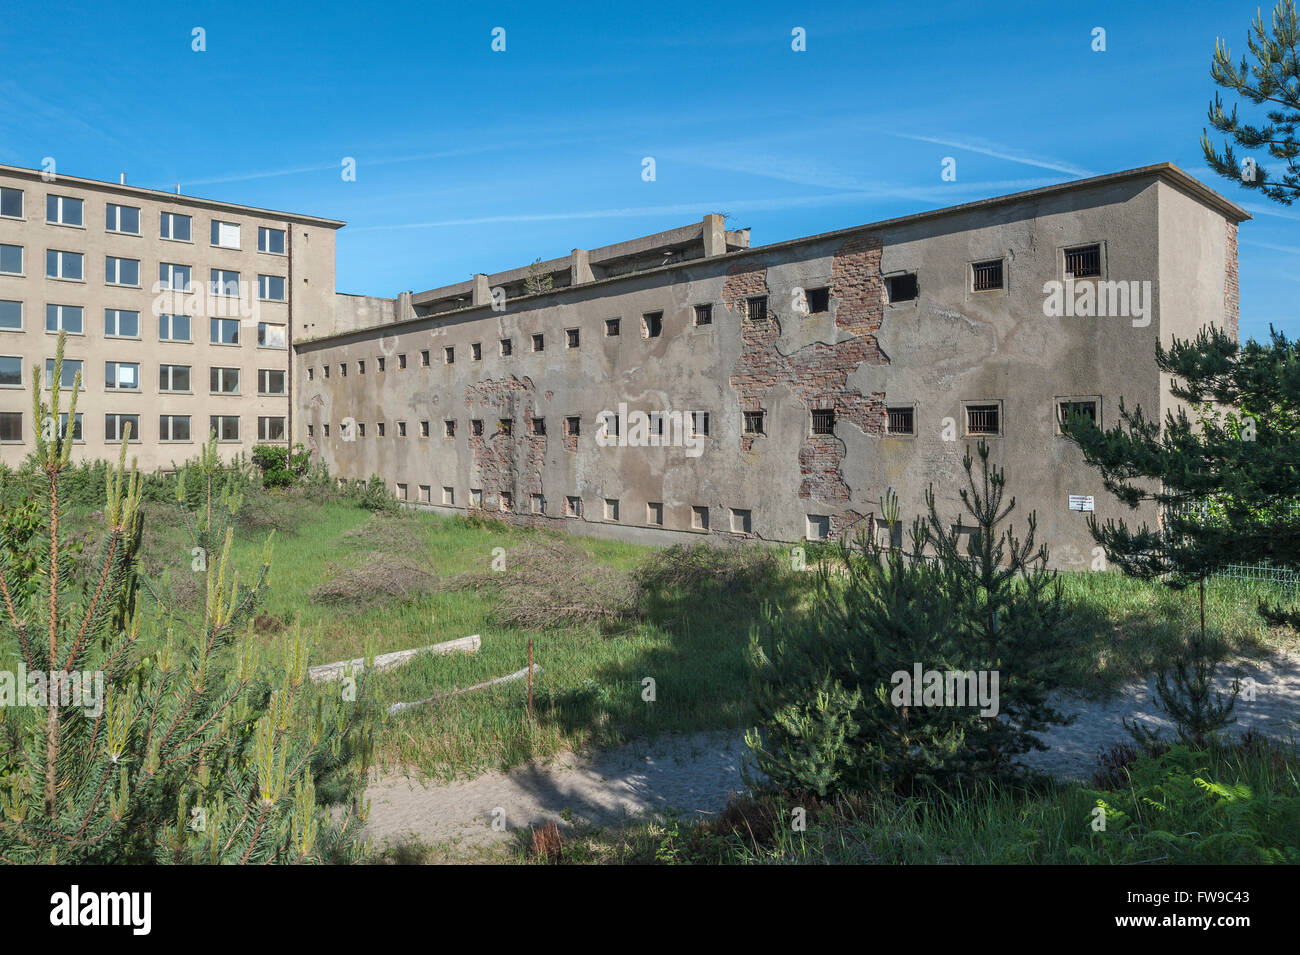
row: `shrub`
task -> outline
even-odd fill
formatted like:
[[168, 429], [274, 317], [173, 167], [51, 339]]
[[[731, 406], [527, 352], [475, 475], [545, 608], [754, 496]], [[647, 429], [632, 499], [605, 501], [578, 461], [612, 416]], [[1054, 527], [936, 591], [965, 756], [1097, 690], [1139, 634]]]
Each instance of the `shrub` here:
[[[930, 514], [912, 525], [913, 554], [884, 550], [865, 532], [852, 547], [842, 542], [837, 571], [819, 566], [808, 613], [769, 609], [765, 626], [752, 633], [749, 650], [757, 723], [747, 734], [751, 784], [826, 795], [881, 786], [908, 793], [918, 786], [952, 787], [979, 779], [1019, 777], [1018, 756], [1042, 745], [1034, 734], [1052, 723], [1068, 722], [1045, 703], [1061, 665], [1054, 657], [1052, 639], [1063, 614], [1059, 582], [1046, 570], [1047, 548], [1034, 548], [1034, 517], [1023, 540], [999, 528], [1015, 507], [1014, 499], [1004, 504], [1005, 474], [989, 463], [987, 445], [979, 444], [981, 474], [977, 479], [969, 451], [963, 460], [968, 485], [959, 494], [975, 525], [964, 549], [961, 521], [953, 529], [938, 516], [932, 489], [926, 496]], [[917, 706], [908, 688], [918, 667], [926, 673], [984, 675], [995, 713], [985, 713], [980, 702], [947, 697], [947, 683]]]
[[1230, 758], [1218, 758], [1207, 752], [1178, 745], [1161, 755], [1141, 757], [1130, 766], [1125, 783], [1112, 789], [1088, 791], [1105, 822], [1105, 829], [1092, 832], [1090, 844], [1072, 847], [1069, 854], [1077, 861], [1107, 863], [1156, 862], [1179, 864], [1300, 863], [1300, 804], [1294, 759], [1278, 773], [1270, 766], [1268, 758], [1242, 750]]
[[252, 461], [260, 468], [263, 478], [263, 486], [269, 488], [279, 488], [291, 486], [308, 473], [310, 455], [303, 445], [297, 444], [291, 449], [285, 446], [271, 445], [257, 445], [252, 452]]
[[377, 475], [372, 475], [367, 482], [357, 479], [347, 483], [344, 488], [345, 496], [358, 506], [371, 511], [379, 512], [395, 510], [398, 506], [397, 500], [385, 481]]
[[[164, 618], [157, 651], [141, 656], [144, 622], [135, 607], [143, 490], [139, 475], [124, 466], [128, 444], [124, 438], [117, 467], [109, 472], [103, 516], [105, 528], [86, 589], [75, 586], [75, 556], [62, 550], [65, 503], [60, 493], [73, 443], [35, 429], [43, 514], [34, 551], [41, 564], [39, 600], [15, 600], [25, 583], [22, 556], [32, 545], [6, 535], [0, 542], [0, 651], [68, 693], [28, 699], [29, 706], [0, 708], [0, 765], [9, 770], [0, 782], [5, 813], [0, 818], [0, 860], [11, 863], [255, 863], [342, 862], [356, 860], [365, 811], [361, 803], [371, 725], [363, 689], [354, 699], [308, 698], [306, 647], [299, 629], [284, 644], [284, 666], [278, 674], [263, 673], [252, 636], [238, 637], [265, 591], [270, 551], [269, 538], [262, 565], [250, 583], [241, 582], [230, 560], [233, 517], [240, 504], [237, 490], [217, 488], [217, 447], [212, 439], [196, 464], [202, 506], [192, 508], [183, 474], [177, 485], [177, 509], [194, 546], [194, 570], [204, 576], [206, 596], [201, 624], [191, 629]], [[54, 388], [48, 408], [35, 385], [34, 420], [58, 419], [61, 389]], [[59, 335], [54, 380], [59, 381], [65, 337]], [[77, 385], [73, 387], [69, 418], [76, 412]]]
[[[1158, 672], [1156, 686], [1157, 707], [1168, 715], [1174, 723], [1179, 740], [1186, 746], [1201, 749], [1217, 744], [1222, 732], [1236, 718], [1232, 715], [1241, 684], [1234, 679], [1227, 697], [1214, 688], [1214, 679], [1220, 662], [1227, 653], [1223, 642], [1202, 632], [1189, 638], [1182, 646], [1174, 659]], [[1160, 744], [1159, 732], [1136, 720], [1132, 722], [1125, 720], [1124, 726], [1139, 745], [1153, 752]]]

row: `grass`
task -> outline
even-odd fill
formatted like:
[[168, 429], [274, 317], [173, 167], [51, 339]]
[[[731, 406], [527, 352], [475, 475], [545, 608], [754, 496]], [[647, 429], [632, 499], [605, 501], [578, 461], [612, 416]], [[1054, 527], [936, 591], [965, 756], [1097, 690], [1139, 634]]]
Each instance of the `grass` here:
[[[556, 535], [492, 524], [483, 527], [421, 511], [373, 515], [346, 502], [315, 502], [293, 495], [273, 511], [276, 534], [270, 590], [258, 616], [258, 638], [270, 653], [299, 613], [314, 664], [436, 643], [480, 633], [483, 648], [475, 655], [428, 656], [397, 670], [375, 676], [368, 685], [381, 704], [422, 699], [441, 691], [476, 684], [526, 667], [529, 638], [541, 671], [534, 681], [535, 724], [528, 723], [525, 684], [521, 681], [404, 712], [389, 719], [380, 735], [376, 758], [386, 769], [405, 767], [435, 779], [469, 776], [571, 748], [613, 744], [639, 736], [743, 726], [747, 718], [745, 650], [750, 620], [759, 610], [740, 601], [693, 600], [689, 594], [657, 603], [651, 615], [612, 635], [591, 626], [528, 629], [494, 625], [492, 592], [446, 587], [405, 600], [381, 599], [326, 605], [311, 596], [321, 585], [383, 551], [416, 559], [444, 585], [460, 574], [487, 574], [500, 547], [507, 555], [531, 539]], [[144, 547], [146, 565], [155, 572], [168, 571], [174, 584], [189, 574], [190, 548], [164, 508], [150, 508]], [[645, 556], [648, 548], [617, 542], [565, 537], [565, 541], [595, 563], [629, 572]], [[245, 576], [253, 573], [261, 559], [268, 521], [261, 510], [247, 514], [233, 547], [235, 562]], [[642, 701], [643, 679], [655, 680], [656, 701]]]
[[[622, 827], [565, 834], [559, 860], [567, 864], [992, 864], [1241, 863], [1300, 861], [1300, 763], [1294, 747], [1256, 741], [1203, 753], [1179, 751], [1132, 761], [1113, 788], [1094, 788], [1090, 784], [1050, 782], [1024, 789], [986, 787], [963, 793], [934, 792], [911, 797], [888, 794], [863, 794], [827, 802], [773, 795], [738, 798], [713, 821], [655, 819]], [[517, 863], [539, 862], [523, 835], [498, 858]], [[1109, 806], [1105, 830], [1093, 828], [1097, 806]], [[431, 858], [432, 849], [424, 846], [406, 861]]]
[[[236, 564], [246, 578], [260, 564], [266, 535], [275, 530], [270, 591], [256, 619], [256, 638], [270, 655], [299, 617], [317, 664], [482, 634], [479, 654], [424, 658], [371, 680], [367, 686], [385, 706], [483, 682], [524, 668], [530, 639], [541, 671], [533, 683], [537, 720], [528, 723], [525, 683], [513, 683], [410, 710], [389, 719], [379, 735], [376, 757], [382, 767], [439, 779], [465, 777], [569, 749], [616, 744], [640, 736], [744, 727], [750, 719], [746, 651], [749, 629], [761, 619], [761, 599], [796, 604], [806, 591], [801, 575], [788, 569], [763, 594], [702, 592], [680, 584], [655, 595], [626, 626], [610, 633], [593, 624], [522, 627], [496, 623], [497, 591], [453, 585], [463, 575], [488, 575], [501, 548], [508, 563], [529, 542], [563, 540], [579, 559], [629, 574], [650, 554], [648, 547], [448, 518], [423, 510], [373, 514], [348, 501], [297, 488], [288, 492], [249, 492], [233, 547]], [[1060, 642], [1072, 663], [1070, 684], [1084, 694], [1104, 694], [1148, 672], [1161, 655], [1200, 623], [1196, 595], [1105, 573], [1063, 575], [1070, 623]], [[1294, 636], [1267, 627], [1254, 611], [1259, 585], [1222, 579], [1207, 587], [1207, 620], [1242, 655], [1295, 646]], [[148, 505], [143, 555], [149, 576], [168, 575], [179, 598], [190, 588], [188, 618], [202, 612], [188, 545], [170, 506]], [[340, 583], [330, 603], [319, 597], [320, 587]], [[654, 679], [655, 701], [642, 700], [645, 679]]]
[[[1118, 573], [1071, 573], [1061, 575], [1066, 602], [1070, 608], [1068, 631], [1062, 635], [1062, 645], [1069, 649], [1071, 669], [1069, 680], [1075, 689], [1087, 695], [1105, 695], [1152, 672], [1189, 634], [1200, 630], [1199, 594], [1195, 589], [1177, 592], [1164, 585], [1127, 578]], [[1235, 654], [1253, 658], [1278, 650], [1295, 650], [1300, 644], [1295, 633], [1284, 628], [1270, 627], [1256, 612], [1260, 599], [1290, 603], [1297, 595], [1270, 585], [1232, 579], [1211, 579], [1206, 586], [1206, 631], [1221, 638]]]

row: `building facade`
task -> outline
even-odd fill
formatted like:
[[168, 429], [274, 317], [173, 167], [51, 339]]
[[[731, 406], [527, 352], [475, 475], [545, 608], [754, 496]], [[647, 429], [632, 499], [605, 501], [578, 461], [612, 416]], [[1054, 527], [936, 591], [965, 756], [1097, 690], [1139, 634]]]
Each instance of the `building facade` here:
[[1082, 412], [1111, 427], [1122, 401], [1161, 419], [1176, 404], [1154, 362], [1156, 344], [1193, 336], [1206, 323], [1237, 329], [1237, 227], [1247, 213], [1172, 165], [1163, 164], [764, 246], [712, 215], [688, 226], [430, 290], [387, 298], [335, 294], [335, 221], [0, 166], [0, 460], [15, 465], [33, 445], [29, 390], [33, 366], [48, 380], [59, 329], [82, 373], [76, 458], [113, 457], [124, 423], [133, 423], [133, 454], [144, 469], [168, 468], [193, 455], [211, 427], [228, 456], [263, 442], [302, 442], [340, 478], [382, 477], [402, 499], [450, 514], [482, 509], [521, 524], [659, 543], [704, 537], [798, 542], [869, 528], [897, 542], [903, 528], [882, 524], [882, 498], [894, 492], [906, 528], [932, 487], [941, 513], [957, 519], [964, 453], [982, 439], [1008, 475], [1019, 531], [1032, 510], [1057, 567], [1097, 567], [1086, 516], [1129, 518], [1061, 432], [1062, 414]]
[[341, 477], [382, 476], [404, 500], [451, 513], [480, 508], [519, 523], [661, 543], [704, 536], [794, 541], [829, 538], [865, 525], [897, 541], [903, 529], [883, 526], [881, 501], [891, 489], [898, 496], [904, 528], [925, 509], [925, 492], [933, 487], [941, 514], [958, 518], [964, 452], [982, 439], [1008, 473], [1020, 533], [1031, 510], [1057, 567], [1084, 569], [1098, 565], [1086, 518], [1120, 516], [1121, 509], [1061, 431], [1061, 415], [1080, 412], [1113, 426], [1121, 400], [1161, 418], [1174, 402], [1154, 362], [1155, 347], [1213, 322], [1235, 330], [1237, 318], [1236, 230], [1247, 213], [1174, 167], [1165, 164], [761, 247], [712, 216], [692, 226], [392, 300], [340, 299], [334, 331], [296, 344], [298, 436]]
[[63, 383], [68, 389], [81, 372], [76, 421], [59, 423], [73, 431], [73, 460], [115, 458], [123, 431], [130, 424], [131, 453], [143, 470], [166, 469], [194, 455], [212, 428], [217, 431], [224, 456], [249, 452], [256, 443], [286, 443], [293, 430], [291, 351], [296, 330], [316, 324], [310, 316], [334, 315], [334, 234], [343, 222], [241, 206], [28, 169], [0, 166], [0, 462], [18, 464], [35, 444], [29, 387], [35, 373], [48, 393], [59, 330], [67, 332]]

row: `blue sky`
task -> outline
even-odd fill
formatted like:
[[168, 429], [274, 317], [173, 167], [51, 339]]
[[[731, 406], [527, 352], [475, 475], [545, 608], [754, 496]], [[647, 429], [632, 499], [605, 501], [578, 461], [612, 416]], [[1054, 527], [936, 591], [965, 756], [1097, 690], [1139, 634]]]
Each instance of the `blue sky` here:
[[[731, 228], [751, 227], [755, 245], [1160, 161], [1172, 161], [1253, 212], [1241, 233], [1242, 332], [1259, 338], [1272, 322], [1294, 337], [1300, 330], [1300, 206], [1280, 207], [1217, 178], [1204, 166], [1198, 142], [1214, 87], [1207, 73], [1216, 36], [1240, 56], [1256, 3], [1090, 3], [1074, 10], [1055, 4], [941, 2], [889, 4], [690, 3], [554, 5], [374, 5], [324, 1], [306, 4], [11, 4], [0, 27], [0, 162], [33, 167], [52, 155], [64, 173], [168, 189], [177, 181], [186, 194], [345, 219], [337, 253], [338, 290], [389, 296], [610, 243], [725, 211]], [[807, 52], [791, 51], [791, 29], [806, 29]], [[941, 181], [941, 160], [957, 159], [957, 181]], [[506, 29], [506, 52], [490, 50], [494, 27]], [[344, 156], [356, 158], [356, 182], [339, 175]], [[1106, 29], [1106, 52], [1091, 51], [1091, 31]], [[206, 30], [206, 52], [191, 50], [192, 28]], [[656, 158], [656, 181], [641, 179], [645, 156]]]

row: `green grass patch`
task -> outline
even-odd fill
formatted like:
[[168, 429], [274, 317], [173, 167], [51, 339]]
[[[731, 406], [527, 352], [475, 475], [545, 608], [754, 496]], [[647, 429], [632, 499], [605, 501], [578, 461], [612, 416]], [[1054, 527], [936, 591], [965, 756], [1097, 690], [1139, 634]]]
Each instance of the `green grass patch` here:
[[[501, 547], [507, 563], [532, 545], [557, 542], [591, 566], [630, 576], [655, 553], [651, 547], [515, 528], [495, 521], [468, 521], [415, 510], [373, 514], [342, 498], [302, 487], [278, 492], [249, 491], [232, 551], [245, 580], [257, 570], [267, 535], [274, 530], [271, 588], [256, 620], [255, 637], [270, 656], [299, 617], [316, 664], [431, 644], [480, 633], [483, 641], [479, 654], [425, 658], [370, 680], [367, 687], [382, 704], [420, 699], [499, 677], [526, 667], [529, 639], [541, 671], [533, 684], [536, 718], [530, 726], [523, 681], [419, 707], [390, 718], [380, 732], [375, 757], [387, 769], [404, 768], [432, 778], [464, 777], [572, 748], [616, 744], [636, 737], [744, 727], [751, 721], [746, 647], [750, 628], [761, 620], [764, 600], [798, 608], [806, 592], [807, 576], [792, 570], [781, 549], [760, 577], [727, 578], [736, 551], [675, 565], [641, 596], [634, 614], [614, 628], [540, 616], [529, 627], [500, 622], [503, 590], [459, 585], [468, 576], [489, 577]], [[1063, 577], [1072, 612], [1061, 646], [1072, 662], [1071, 684], [1088, 693], [1103, 693], [1150, 670], [1154, 661], [1199, 623], [1196, 595], [1109, 574], [1074, 574]], [[146, 577], [168, 576], [178, 607], [176, 619], [195, 625], [202, 614], [202, 575], [191, 570], [193, 557], [173, 507], [150, 504], [142, 550]], [[1241, 581], [1214, 581], [1208, 589], [1207, 616], [1212, 628], [1243, 654], [1296, 645], [1292, 635], [1267, 628], [1254, 611], [1260, 590]], [[83, 509], [70, 516], [89, 533], [90, 512]], [[655, 702], [642, 700], [646, 678], [654, 679]], [[512, 593], [512, 605], [527, 604], [529, 593]]]

